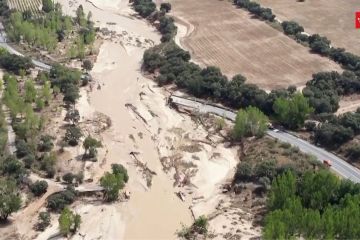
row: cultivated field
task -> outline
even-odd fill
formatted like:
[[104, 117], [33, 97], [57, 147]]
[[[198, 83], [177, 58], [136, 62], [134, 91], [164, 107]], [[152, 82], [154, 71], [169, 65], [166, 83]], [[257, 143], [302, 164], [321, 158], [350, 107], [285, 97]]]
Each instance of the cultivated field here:
[[356, 11], [360, 11], [360, 0], [347, 0], [343, 1], [337, 0], [307, 0], [304, 2], [299, 2], [295, 0], [256, 0], [264, 6], [271, 8], [280, 20], [294, 20], [303, 25], [307, 33], [318, 33], [327, 37], [330, 39], [335, 47], [341, 47], [345, 48], [351, 52], [360, 55], [360, 46], [359, 42], [360, 36], [360, 30], [355, 28], [354, 20]]
[[282, 87], [286, 87], [291, 84], [302, 86], [310, 79], [312, 74], [320, 71], [341, 70], [340, 66], [326, 58], [323, 58], [318, 55], [309, 53], [309, 50], [270, 26], [266, 23], [253, 18], [245, 11], [237, 8], [227, 1], [211, 0], [174, 0], [173, 5], [173, 15], [188, 23], [188, 29], [194, 29], [189, 35], [183, 39], [182, 43], [187, 49], [191, 51], [195, 61], [203, 63], [206, 65], [214, 65], [220, 67], [226, 75], [231, 76], [235, 74], [240, 73], [247, 77], [248, 81], [267, 89]]
[[40, 10], [42, 5], [42, 1], [40, 0], [7, 0], [8, 5], [10, 9], [15, 9], [19, 11], [24, 12], [25, 10], [29, 10], [34, 14], [32, 15], [36, 16], [40, 14]]

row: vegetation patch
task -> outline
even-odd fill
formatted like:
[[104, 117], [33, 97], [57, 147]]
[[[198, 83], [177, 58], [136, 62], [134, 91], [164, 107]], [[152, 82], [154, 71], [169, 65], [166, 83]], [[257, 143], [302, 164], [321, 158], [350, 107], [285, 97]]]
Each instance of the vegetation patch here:
[[268, 196], [268, 206], [269, 212], [265, 219], [265, 226], [263, 232], [264, 239], [288, 239], [294, 237], [300, 237], [308, 239], [356, 239], [360, 237], [360, 231], [356, 226], [360, 218], [359, 206], [360, 196], [360, 185], [347, 180], [341, 180], [328, 171], [310, 172], [300, 175], [288, 171], [278, 176], [274, 181]]

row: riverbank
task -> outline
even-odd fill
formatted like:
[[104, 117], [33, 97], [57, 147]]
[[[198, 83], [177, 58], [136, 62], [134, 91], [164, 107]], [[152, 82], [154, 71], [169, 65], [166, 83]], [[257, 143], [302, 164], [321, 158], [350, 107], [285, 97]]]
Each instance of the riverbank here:
[[[182, 225], [190, 225], [194, 219], [202, 215], [208, 216], [210, 220], [210, 231], [219, 239], [230, 233], [244, 232], [244, 237], [248, 238], [259, 235], [259, 229], [252, 227], [251, 217], [242, 221], [234, 226], [230, 226], [236, 217], [242, 216], [241, 210], [231, 210], [229, 195], [222, 194], [223, 184], [233, 177], [235, 167], [239, 159], [237, 147], [230, 147], [216, 129], [218, 119], [207, 116], [182, 114], [166, 105], [171, 90], [158, 87], [154, 81], [142, 75], [141, 68], [142, 57], [145, 50], [160, 42], [160, 37], [156, 30], [144, 20], [138, 18], [126, 2], [120, 1], [103, 4], [96, 0], [92, 2], [84, 0], [75, 1], [59, 0], [63, 5], [65, 13], [73, 15], [79, 5], [83, 5], [85, 12], [91, 11], [93, 19], [100, 31], [97, 37], [102, 44], [95, 64], [91, 73], [94, 79], [91, 87], [81, 88], [81, 97], [76, 105], [81, 117], [79, 125], [85, 134], [94, 136], [102, 141], [104, 147], [99, 149], [98, 162], [85, 162], [78, 159], [84, 153], [81, 144], [76, 148], [65, 147], [65, 154], [59, 157], [57, 167], [60, 176], [67, 172], [77, 172], [83, 170], [85, 179], [97, 183], [106, 171], [110, 171], [112, 163], [120, 163], [127, 167], [130, 178], [125, 190], [131, 193], [128, 201], [121, 200], [112, 204], [104, 204], [97, 198], [81, 198], [69, 207], [82, 216], [82, 224], [77, 234], [71, 239], [177, 239], [176, 232], [182, 229]], [[52, 214], [52, 225], [40, 234], [32, 228], [40, 211], [45, 211], [46, 197], [56, 190], [51, 184], [48, 193], [41, 198], [36, 200], [15, 215], [16, 233], [23, 239], [45, 239], [58, 234], [58, 214]], [[64, 121], [65, 111], [60, 108], [48, 132], [60, 139], [64, 134], [60, 127]]]
[[[86, 10], [92, 10], [94, 21], [101, 27], [105, 27], [114, 32], [113, 37], [106, 37], [102, 46], [92, 74], [100, 89], [90, 94], [90, 102], [92, 107], [110, 117], [112, 121], [112, 128], [102, 136], [107, 149], [106, 160], [89, 168], [89, 173], [95, 181], [100, 178], [103, 172], [109, 170], [112, 163], [122, 163], [129, 169], [130, 181], [127, 188], [132, 194], [130, 201], [105, 207], [99, 216], [104, 219], [110, 213], [115, 220], [101, 225], [93, 221], [85, 222], [79, 232], [95, 237], [111, 238], [116, 235], [128, 239], [140, 238], [157, 239], [174, 239], [176, 231], [181, 230], [181, 224], [190, 225], [193, 220], [192, 214], [196, 217], [203, 215], [212, 216], [210, 229], [215, 233], [225, 234], [230, 230], [223, 227], [230, 224], [232, 216], [216, 209], [226, 208], [229, 198], [221, 194], [221, 185], [233, 176], [233, 172], [238, 160], [237, 148], [227, 148], [216, 133], [210, 133], [206, 126], [201, 126], [197, 120], [185, 115], [180, 114], [166, 106], [166, 100], [169, 95], [164, 89], [158, 87], [153, 80], [143, 77], [141, 71], [142, 54], [145, 49], [159, 42], [160, 37], [154, 28], [142, 20], [135, 18], [130, 7], [119, 1], [118, 9], [106, 10], [94, 0], [93, 5], [79, 1]], [[259, 236], [259, 229], [251, 228], [251, 221], [246, 221], [236, 227], [231, 227], [234, 231], [249, 231], [244, 236]], [[85, 211], [89, 214], [99, 214], [100, 206], [83, 206], [79, 211]], [[180, 191], [185, 195], [183, 203], [175, 193]], [[102, 229], [112, 229], [107, 236]], [[202, 139], [213, 138], [210, 144]], [[135, 43], [128, 40], [137, 38]], [[130, 156], [130, 152], [138, 154]], [[157, 174], [149, 174], [148, 170]], [[120, 225], [117, 229], [113, 224]], [[195, 144], [195, 148], [189, 147]], [[111, 19], [112, 24], [108, 24]]]

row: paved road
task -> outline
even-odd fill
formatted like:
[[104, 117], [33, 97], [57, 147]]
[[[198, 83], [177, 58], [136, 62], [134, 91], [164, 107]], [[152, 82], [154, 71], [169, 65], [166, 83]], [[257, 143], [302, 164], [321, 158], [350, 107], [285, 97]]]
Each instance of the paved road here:
[[282, 131], [276, 132], [269, 130], [267, 134], [284, 142], [287, 142], [293, 145], [298, 147], [303, 152], [311, 154], [317, 157], [317, 159], [321, 161], [325, 160], [329, 160], [333, 163], [331, 169], [343, 177], [351, 180], [355, 182], [360, 182], [360, 170], [354, 167], [335, 155], [306, 141], [305, 141], [290, 134]]
[[[308, 142], [294, 136], [286, 132], [278, 131], [268, 130], [267, 134], [272, 137], [291, 144], [298, 147], [303, 152], [316, 156], [319, 161], [328, 160], [332, 161], [332, 165], [331, 169], [342, 177], [347, 178], [355, 182], [360, 182], [360, 170], [354, 167], [335, 155]], [[172, 95], [169, 100], [177, 105], [193, 108], [202, 113], [212, 113], [230, 120], [235, 121], [236, 116], [235, 112], [225, 108], [217, 107], [206, 102], [184, 97]]]
[[[6, 48], [9, 53], [14, 54], [20, 56], [24, 56], [23, 54], [19, 52], [8, 44], [6, 41], [6, 36], [5, 32], [0, 30], [0, 48], [1, 47]], [[48, 71], [50, 71], [51, 67], [50, 65], [43, 63], [39, 61], [35, 60], [32, 59], [32, 63], [37, 67], [38, 67], [43, 70]], [[2, 24], [1, 26], [0, 24], [0, 29], [1, 29]]]

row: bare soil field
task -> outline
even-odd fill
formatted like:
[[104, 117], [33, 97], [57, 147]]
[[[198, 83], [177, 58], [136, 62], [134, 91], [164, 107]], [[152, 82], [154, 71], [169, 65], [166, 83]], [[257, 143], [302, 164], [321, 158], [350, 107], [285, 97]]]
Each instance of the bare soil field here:
[[173, 0], [173, 15], [177, 18], [179, 23], [187, 25], [188, 31], [185, 37], [181, 40], [181, 44], [192, 53], [194, 60], [205, 65], [214, 65], [220, 67], [226, 75], [231, 76], [240, 73], [247, 77], [248, 81], [266, 89], [270, 89], [282, 87], [286, 87], [291, 84], [299, 86], [303, 85], [310, 79], [313, 73], [321, 71], [337, 70], [341, 71], [340, 66], [329, 60], [315, 54], [311, 54], [307, 48], [297, 43], [270, 26], [266, 23], [251, 17], [248, 12], [237, 8], [227, 1], [211, 0], [200, 0], [196, 1], [188, 0]]
[[307, 0], [304, 2], [299, 2], [295, 0], [257, 0], [261, 5], [271, 8], [280, 20], [294, 20], [301, 24], [305, 29], [305, 31], [311, 34], [317, 33], [328, 37], [332, 42], [335, 47], [342, 47], [355, 54], [360, 54], [360, 44], [359, 46], [360, 33], [359, 29], [355, 29], [354, 21], [355, 17], [354, 15], [356, 11], [360, 11], [360, 1], [356, 0], [348, 0], [344, 1], [334, 0]]

